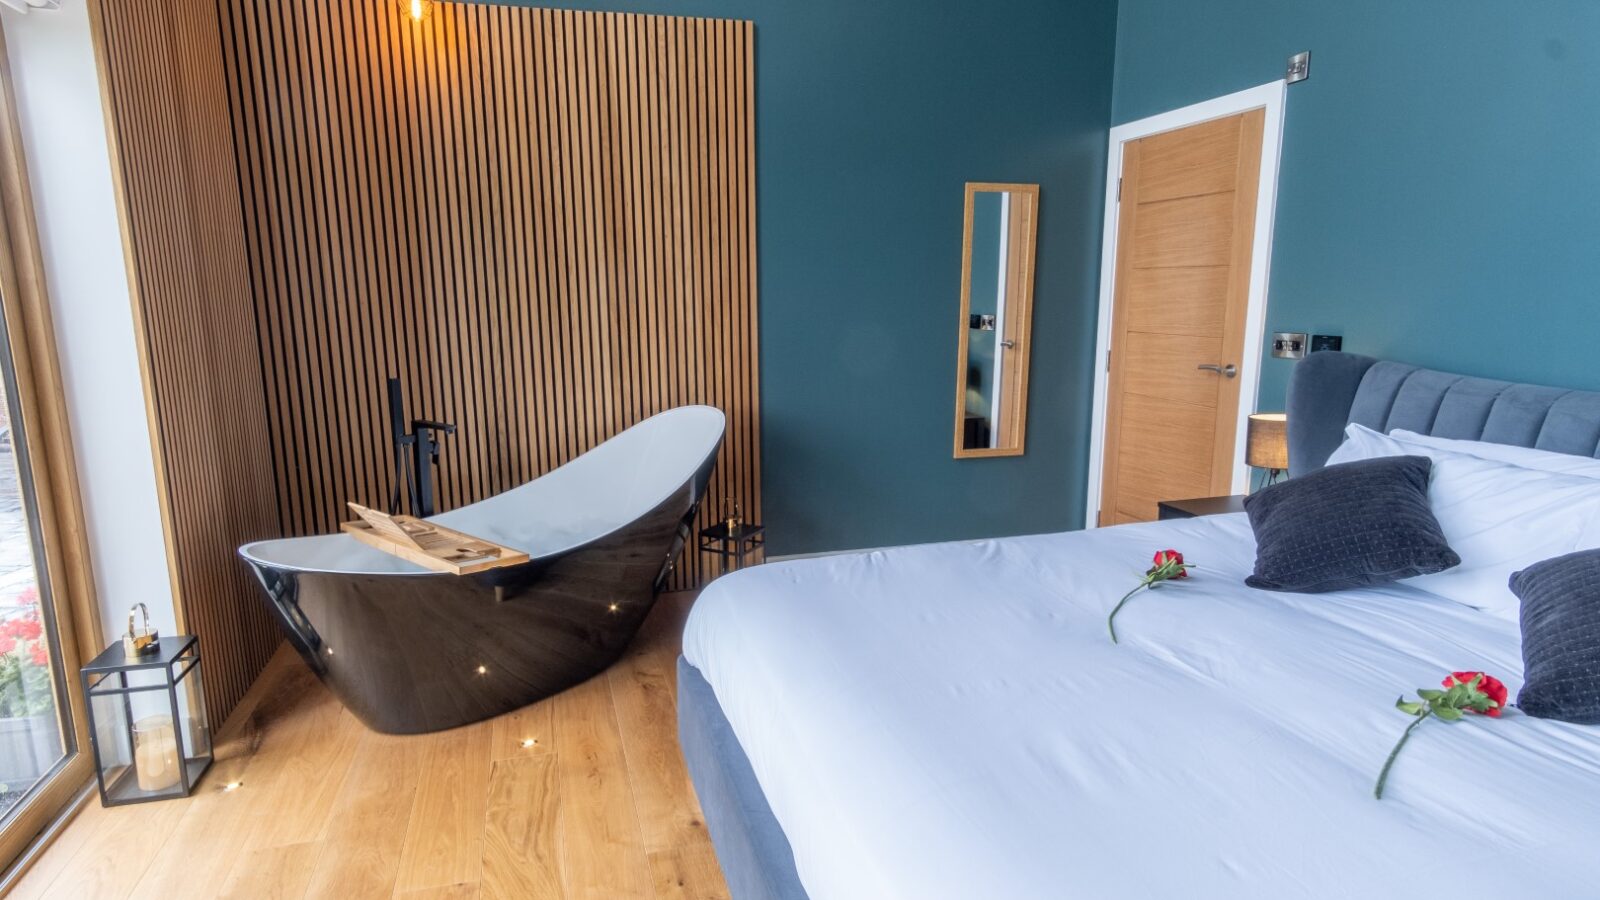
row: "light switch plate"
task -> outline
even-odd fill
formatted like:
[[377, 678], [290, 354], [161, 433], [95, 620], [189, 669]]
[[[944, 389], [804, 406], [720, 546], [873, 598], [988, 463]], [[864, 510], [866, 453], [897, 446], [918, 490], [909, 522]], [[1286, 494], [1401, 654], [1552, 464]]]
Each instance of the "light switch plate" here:
[[1293, 84], [1309, 78], [1309, 71], [1310, 51], [1304, 51], [1291, 56], [1288, 60], [1285, 78], [1286, 84]]
[[1275, 332], [1272, 338], [1272, 354], [1273, 358], [1296, 359], [1301, 359], [1306, 355], [1308, 334], [1299, 332]]

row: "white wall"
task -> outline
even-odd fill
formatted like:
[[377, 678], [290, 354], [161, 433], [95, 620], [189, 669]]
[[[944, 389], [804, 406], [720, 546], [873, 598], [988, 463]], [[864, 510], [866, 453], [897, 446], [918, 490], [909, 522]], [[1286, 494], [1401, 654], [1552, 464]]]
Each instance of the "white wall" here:
[[145, 404], [135, 342], [128, 281], [111, 178], [111, 165], [85, 0], [64, 0], [60, 10], [22, 14], [0, 6], [0, 24], [6, 36], [27, 155], [72, 427], [102, 622], [108, 640], [125, 628], [127, 608], [144, 601], [163, 634], [176, 630]]

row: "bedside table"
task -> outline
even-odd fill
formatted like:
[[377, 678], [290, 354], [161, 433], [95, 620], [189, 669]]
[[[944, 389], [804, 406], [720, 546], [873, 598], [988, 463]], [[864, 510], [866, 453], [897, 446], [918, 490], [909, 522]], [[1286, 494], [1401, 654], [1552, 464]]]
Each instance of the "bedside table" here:
[[1227, 496], [1181, 500], [1161, 501], [1158, 505], [1158, 520], [1179, 519], [1239, 512], [1244, 512], [1244, 495]]

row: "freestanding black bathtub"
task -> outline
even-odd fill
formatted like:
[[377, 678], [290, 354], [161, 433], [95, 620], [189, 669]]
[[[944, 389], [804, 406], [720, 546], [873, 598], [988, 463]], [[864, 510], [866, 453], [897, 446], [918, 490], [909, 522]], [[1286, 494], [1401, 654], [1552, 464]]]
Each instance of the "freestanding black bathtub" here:
[[429, 520], [529, 553], [528, 563], [466, 576], [434, 573], [342, 534], [255, 542], [238, 551], [255, 571], [290, 642], [341, 701], [371, 728], [385, 733], [420, 733], [447, 729], [502, 714], [548, 696], [600, 673], [618, 658], [650, 609], [689, 536], [689, 529], [712, 472], [724, 429], [724, 415], [712, 407], [690, 406], [655, 415], [533, 482]]

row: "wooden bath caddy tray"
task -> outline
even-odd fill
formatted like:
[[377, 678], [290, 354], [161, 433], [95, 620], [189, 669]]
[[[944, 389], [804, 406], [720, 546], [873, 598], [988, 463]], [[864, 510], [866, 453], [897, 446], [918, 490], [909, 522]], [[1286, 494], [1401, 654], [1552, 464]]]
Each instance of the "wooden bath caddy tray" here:
[[528, 562], [529, 557], [526, 553], [406, 515], [391, 515], [353, 503], [347, 504], [361, 519], [342, 523], [342, 530], [373, 547], [438, 572], [464, 575]]

